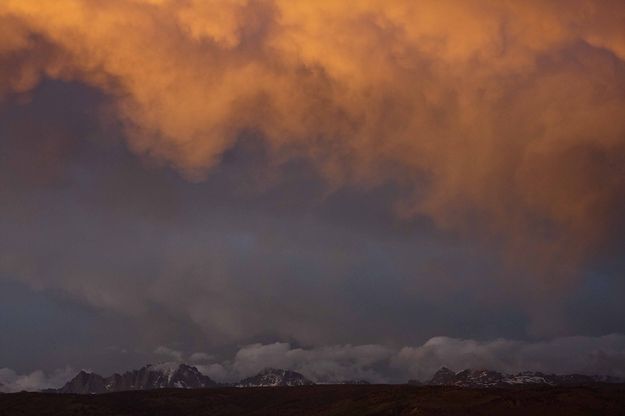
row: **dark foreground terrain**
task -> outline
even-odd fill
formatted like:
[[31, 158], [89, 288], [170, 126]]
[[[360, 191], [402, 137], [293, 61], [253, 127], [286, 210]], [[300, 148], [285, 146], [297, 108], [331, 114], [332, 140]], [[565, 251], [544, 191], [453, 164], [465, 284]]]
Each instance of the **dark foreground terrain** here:
[[95, 395], [28, 393], [0, 394], [0, 416], [27, 415], [153, 415], [157, 416], [212, 415], [396, 415], [625, 415], [625, 384], [576, 387], [540, 387], [513, 389], [470, 389], [466, 388], [398, 385], [324, 385], [293, 387], [255, 388], [224, 388], [185, 390], [180, 389], [126, 392]]

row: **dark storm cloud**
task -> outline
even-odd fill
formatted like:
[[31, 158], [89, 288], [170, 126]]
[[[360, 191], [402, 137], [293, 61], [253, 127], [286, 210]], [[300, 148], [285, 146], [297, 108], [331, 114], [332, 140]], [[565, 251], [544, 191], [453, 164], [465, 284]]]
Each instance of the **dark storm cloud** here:
[[532, 279], [511, 279], [516, 288], [550, 296], [577, 277], [577, 269], [601, 246], [623, 232], [624, 142], [623, 108], [625, 40], [623, 29], [625, 9], [619, 1], [492, 2], [487, 0], [456, 2], [367, 1], [358, 3], [270, 1], [217, 2], [189, 0], [162, 0], [111, 1], [105, 6], [91, 0], [34, 1], [6, 0], [0, 9], [3, 24], [1, 51], [3, 97], [28, 92], [44, 77], [82, 82], [100, 90], [112, 100], [110, 115], [121, 124], [132, 152], [172, 165], [189, 179], [201, 180], [220, 164], [223, 153], [235, 147], [242, 130], [258, 132], [274, 165], [293, 159], [304, 159], [336, 187], [355, 186], [367, 189], [390, 184], [404, 187], [394, 200], [396, 213], [409, 218], [424, 216], [441, 228], [468, 234], [477, 241], [497, 241], [510, 268], [524, 270]]
[[[45, 335], [59, 343], [55, 353], [30, 350], [35, 362], [29, 370], [26, 356], [13, 352], [5, 365], [23, 374], [38, 368], [89, 367], [105, 373], [151, 356], [157, 346], [227, 356], [236, 352], [238, 345], [290, 341], [289, 348], [371, 344], [395, 350], [442, 335], [462, 339], [522, 339], [624, 332], [622, 244], [625, 171], [623, 6], [618, 2], [489, 3], [423, 2], [413, 7], [407, 2], [358, 2], [356, 8], [337, 2], [233, 2], [216, 9], [194, 1], [113, 1], [98, 7], [88, 0], [45, 2], [6, 0], [0, 6], [0, 274], [34, 315], [47, 316], [81, 332], [87, 326], [116, 338]], [[4, 320], [1, 328], [15, 330], [15, 323]], [[75, 350], [90, 351], [77, 363]], [[74, 313], [56, 311], [61, 303]], [[37, 319], [22, 319], [26, 329]]]
[[[187, 351], [216, 351], [227, 357], [240, 342], [291, 340], [300, 345], [332, 345], [336, 343], [416, 345], [440, 333], [462, 338], [523, 337], [535, 318], [527, 313], [528, 305], [549, 313], [539, 318], [550, 321], [552, 333], [591, 333], [598, 335], [621, 330], [623, 305], [613, 294], [620, 268], [604, 273], [602, 286], [571, 295], [570, 308], [589, 307], [588, 323], [601, 322], [603, 332], [596, 333], [584, 322], [557, 314], [565, 296], [553, 300], [557, 308], [546, 310], [541, 301], [511, 293], [505, 279], [500, 281], [501, 264], [494, 252], [437, 229], [428, 220], [400, 221], [393, 216], [392, 203], [397, 188], [381, 187], [364, 191], [352, 187], [329, 192], [322, 179], [304, 162], [283, 165], [279, 174], [268, 164], [262, 143], [252, 135], [244, 135], [211, 176], [201, 183], [189, 183], [167, 168], [146, 164], [126, 151], [117, 128], [96, 115], [103, 98], [77, 85], [51, 82], [41, 86], [29, 102], [12, 106], [2, 114], [9, 120], [52, 120], [40, 140], [65, 143], [65, 136], [53, 134], [59, 119], [71, 139], [68, 153], [46, 153], [52, 145], [38, 147], [35, 135], [26, 154], [8, 130], [2, 133], [5, 158], [21, 157], [22, 175], [6, 169], [1, 235], [3, 278], [18, 282], [23, 289], [6, 289], [7, 296], [23, 300], [31, 319], [21, 319], [17, 303], [7, 311], [12, 327], [23, 326], [30, 334], [40, 315], [52, 320], [48, 327], [62, 326], [81, 335], [90, 324], [89, 336], [77, 337], [62, 331], [42, 335], [55, 341], [55, 355], [36, 347], [41, 342], [19, 335], [10, 343], [3, 343], [8, 366], [22, 372], [42, 368], [51, 371], [66, 364], [105, 372], [132, 367], [151, 359], [155, 345], [169, 345]], [[72, 306], [76, 312], [55, 314], [47, 299]], [[37, 342], [22, 355], [16, 347], [20, 342]], [[68, 103], [48, 116], [56, 97]], [[51, 156], [45, 176], [36, 161]]]

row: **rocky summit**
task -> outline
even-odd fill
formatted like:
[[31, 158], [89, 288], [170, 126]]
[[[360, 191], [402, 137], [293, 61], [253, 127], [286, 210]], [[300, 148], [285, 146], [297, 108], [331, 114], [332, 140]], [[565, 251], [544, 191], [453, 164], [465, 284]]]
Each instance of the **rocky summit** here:
[[261, 387], [284, 386], [294, 386], [313, 385], [314, 383], [298, 372], [280, 369], [266, 368], [256, 375], [242, 380], [235, 385], [238, 387]]
[[94, 373], [83, 371], [79, 372], [76, 376], [56, 392], [61, 393], [90, 394], [134, 390], [149, 390], [167, 388], [187, 388], [185, 389], [212, 387], [218, 385], [213, 380], [199, 372], [197, 368], [186, 364], [164, 363], [165, 364], [149, 365], [145, 366], [140, 369], [126, 372], [122, 374], [114, 374], [106, 378]]
[[479, 370], [467, 369], [459, 372], [455, 372], [445, 367], [438, 370], [427, 384], [431, 385], [452, 386], [475, 388], [508, 387], [522, 385], [572, 386], [576, 386], [600, 383], [622, 383], [623, 380], [613, 377], [581, 375], [581, 374], [558, 375], [527, 371], [516, 374], [509, 374], [488, 370]]
[[[259, 387], [304, 386], [317, 384], [302, 374], [291, 370], [266, 368], [257, 374], [234, 383], [218, 383], [200, 372], [196, 367], [180, 363], [164, 363], [155, 365], [148, 365], [136, 370], [104, 377], [94, 373], [82, 371], [58, 390], [49, 390], [45, 392], [81, 394], [94, 394], [124, 391], [166, 389], [164, 388], [192, 389], [214, 387]], [[614, 377], [582, 375], [578, 374], [563, 375], [547, 374], [527, 371], [516, 374], [508, 374], [485, 369], [481, 370], [469, 369], [456, 372], [442, 366], [429, 381], [423, 382], [411, 380], [406, 384], [415, 385], [450, 386], [472, 388], [500, 388], [529, 385], [542, 386], [580, 386], [601, 383], [623, 383], [624, 380]], [[348, 380], [321, 384], [369, 384], [364, 380]]]

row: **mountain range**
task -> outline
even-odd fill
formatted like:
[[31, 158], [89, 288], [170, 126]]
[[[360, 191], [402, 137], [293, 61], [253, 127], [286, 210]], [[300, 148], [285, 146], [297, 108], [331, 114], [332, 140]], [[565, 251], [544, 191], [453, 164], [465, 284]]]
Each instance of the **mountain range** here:
[[516, 374], [509, 374], [488, 370], [477, 370], [467, 369], [459, 372], [455, 372], [445, 367], [438, 370], [427, 384], [432, 385], [452, 386], [476, 388], [508, 387], [512, 386], [527, 385], [567, 386], [580, 385], [585, 385], [597, 383], [623, 383], [625, 380], [619, 378], [608, 376], [593, 376], [577, 374], [562, 375], [548, 374], [527, 371]]
[[94, 394], [133, 390], [150, 390], [168, 388], [178, 388], [189, 389], [219, 387], [261, 387], [284, 386], [300, 386], [316, 384], [298, 372], [280, 369], [266, 368], [254, 376], [246, 378], [236, 383], [228, 384], [215, 382], [209, 377], [202, 374], [196, 367], [177, 363], [165, 363], [156, 365], [148, 365], [136, 370], [126, 372], [122, 374], [114, 374], [108, 377], [104, 377], [95, 373], [81, 371], [72, 379], [59, 389], [50, 389], [45, 391], [51, 393]]
[[293, 371], [278, 369], [266, 368], [256, 375], [242, 380], [235, 384], [236, 387], [262, 387], [285, 386], [296, 386], [311, 385], [315, 384], [300, 373]]
[[[263, 387], [286, 386], [303, 386], [317, 384], [298, 372], [281, 369], [267, 368], [255, 375], [230, 384], [219, 383], [204, 375], [194, 366], [178, 363], [164, 363], [155, 365], [148, 365], [136, 370], [104, 377], [97, 374], [81, 371], [72, 379], [59, 389], [47, 390], [54, 393], [95, 394], [133, 390], [149, 390], [171, 388], [192, 389], [218, 387]], [[516, 374], [509, 374], [486, 370], [475, 370], [469, 369], [457, 372], [442, 366], [427, 383], [422, 383], [412, 380], [407, 384], [421, 384], [439, 386], [452, 386], [474, 388], [495, 388], [528, 385], [567, 386], [601, 383], [623, 383], [625, 380], [607, 376], [592, 376], [576, 374], [566, 375], [545, 374], [538, 372], [523, 372]], [[339, 381], [329, 384], [369, 384], [363, 380]]]
[[148, 365], [136, 370], [126, 372], [122, 374], [114, 374], [108, 377], [103, 377], [97, 374], [81, 371], [71, 380], [55, 392], [62, 393], [85, 394], [95, 394], [120, 391], [135, 390], [149, 390], [167, 388], [183, 388], [190, 389], [197, 388], [216, 387], [220, 385], [209, 377], [204, 375], [195, 367], [184, 364], [165, 363], [156, 365]]

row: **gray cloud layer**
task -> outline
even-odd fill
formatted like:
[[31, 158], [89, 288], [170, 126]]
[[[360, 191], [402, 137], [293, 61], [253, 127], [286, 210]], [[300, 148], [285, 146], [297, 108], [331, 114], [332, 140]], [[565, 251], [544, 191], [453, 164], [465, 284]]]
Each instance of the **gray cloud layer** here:
[[482, 341], [444, 337], [431, 338], [421, 346], [397, 348], [379, 345], [339, 345], [307, 349], [293, 347], [287, 343], [261, 344], [248, 345], [239, 350], [232, 361], [211, 364], [200, 367], [208, 374], [218, 379], [234, 379], [251, 375], [268, 366], [295, 370], [319, 382], [365, 379], [374, 382], [403, 382], [410, 378], [426, 381], [443, 365], [457, 371], [468, 368], [479, 369], [485, 368], [503, 372], [514, 373], [526, 370], [560, 374], [572, 373], [589, 374], [601, 374], [625, 377], [625, 335], [613, 334], [600, 337], [570, 337], [556, 338], [548, 341], [532, 342], [498, 339], [490, 341]]
[[37, 391], [49, 388], [58, 388], [75, 375], [75, 371], [71, 368], [67, 367], [47, 374], [43, 371], [39, 370], [34, 371], [28, 374], [18, 374], [13, 370], [6, 368], [0, 368], [0, 392], [9, 393], [23, 391]]
[[[580, 271], [580, 280], [546, 297], [534, 290], [527, 291], [525, 271], [505, 267], [496, 245], [482, 245], [465, 236], [440, 230], [429, 219], [398, 220], [393, 214], [393, 199], [402, 189], [387, 184], [372, 188], [344, 187], [332, 190], [304, 160], [275, 167], [267, 160], [263, 144], [255, 135], [243, 135], [206, 182], [189, 183], [167, 168], [150, 165], [132, 155], [123, 144], [118, 127], [96, 117], [108, 101], [97, 92], [76, 84], [45, 82], [27, 102], [3, 107], [0, 129], [2, 162], [0, 166], [0, 285], [2, 333], [8, 334], [0, 345], [1, 364], [25, 374], [39, 368], [49, 371], [67, 364], [109, 372], [141, 364], [143, 354], [162, 344], [185, 350], [233, 352], [237, 345], [283, 341], [306, 347], [342, 344], [418, 345], [438, 334], [470, 339], [547, 337], [580, 334], [594, 336], [625, 330], [622, 270], [619, 256], [609, 253]], [[14, 135], [11, 128], [33, 128], [33, 135]]]

